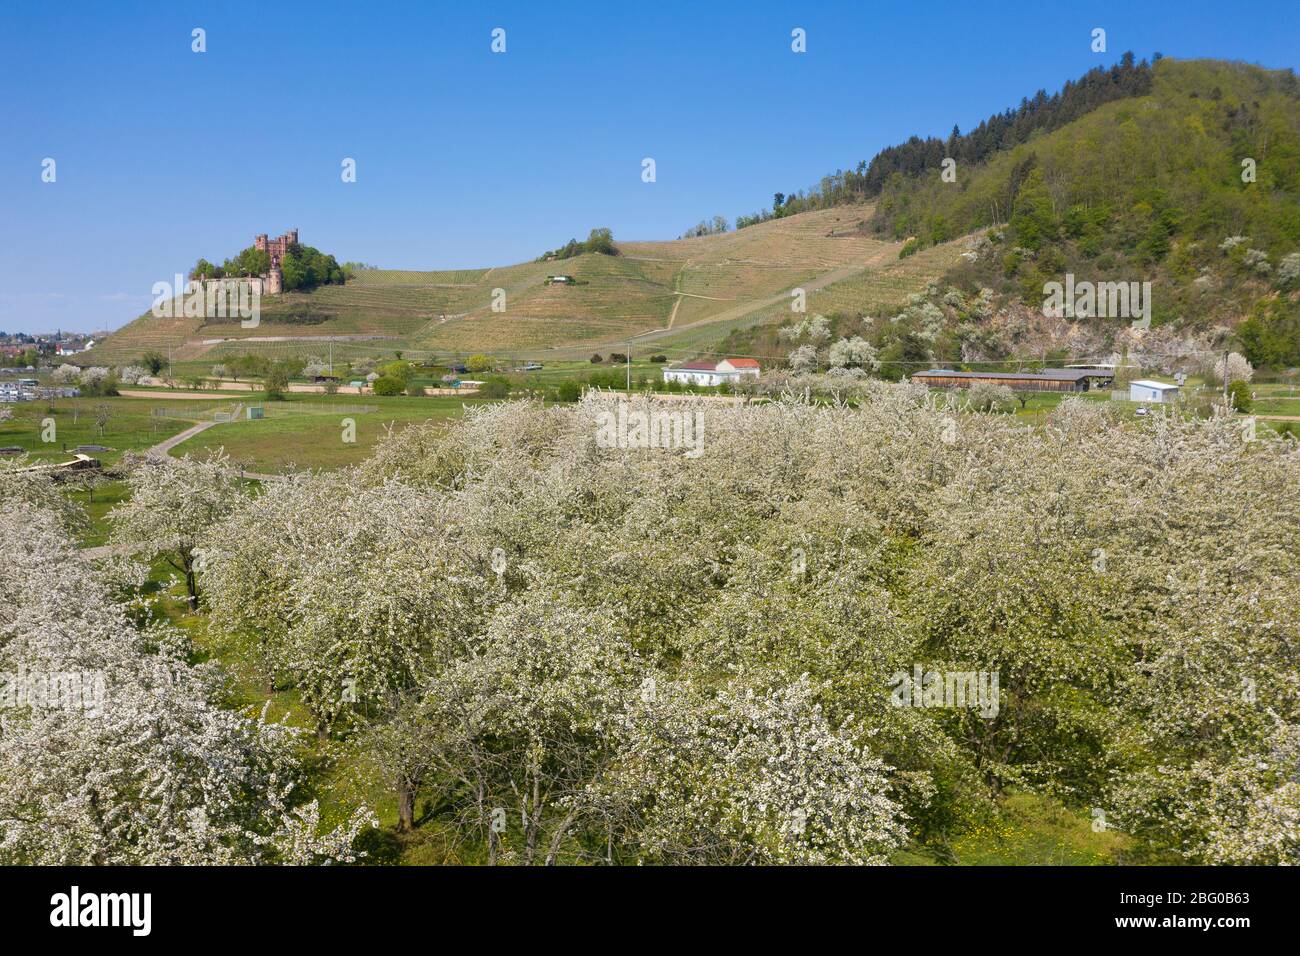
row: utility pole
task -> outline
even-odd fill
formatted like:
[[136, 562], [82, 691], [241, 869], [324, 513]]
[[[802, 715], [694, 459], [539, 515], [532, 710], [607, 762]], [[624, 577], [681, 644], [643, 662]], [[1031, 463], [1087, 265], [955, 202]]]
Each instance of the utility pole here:
[[1229, 373], [1228, 364], [1228, 352], [1225, 350], [1223, 354], [1223, 393], [1225, 408], [1228, 408], [1228, 377]]
[[628, 341], [628, 352], [626, 357], [627, 361], [627, 391], [630, 396], [631, 382], [631, 362], [632, 338], [630, 337]]

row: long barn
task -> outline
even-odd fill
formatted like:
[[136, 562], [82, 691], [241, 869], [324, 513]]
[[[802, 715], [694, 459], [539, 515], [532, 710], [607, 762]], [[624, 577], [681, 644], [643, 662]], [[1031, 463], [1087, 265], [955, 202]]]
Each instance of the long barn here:
[[911, 379], [931, 387], [940, 388], [958, 387], [967, 388], [980, 381], [1006, 386], [1016, 391], [1079, 392], [1089, 391], [1093, 384], [1106, 385], [1113, 380], [1113, 372], [1103, 370], [1070, 368], [1066, 369], [1047, 369], [1041, 372], [971, 372], [946, 369], [933, 369], [912, 374]]

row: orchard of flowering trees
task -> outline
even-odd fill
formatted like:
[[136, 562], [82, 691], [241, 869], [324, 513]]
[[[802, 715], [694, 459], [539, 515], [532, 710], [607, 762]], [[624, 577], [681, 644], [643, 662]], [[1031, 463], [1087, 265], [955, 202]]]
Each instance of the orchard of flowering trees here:
[[[389, 436], [361, 467], [245, 488], [220, 478], [221, 462], [141, 463], [141, 508], [123, 504], [118, 540], [151, 556], [167, 552], [192, 573], [206, 640], [269, 694], [291, 695], [304, 716], [297, 731], [222, 706], [218, 665], [190, 665], [182, 635], [133, 613], [134, 584], [110, 566], [93, 572], [68, 544], [69, 509], [18, 475], [0, 476], [5, 537], [22, 543], [0, 560], [0, 669], [105, 670], [107, 722], [67, 711], [0, 710], [0, 858], [10, 861], [347, 860], [373, 806], [403, 834], [434, 826], [450, 860], [507, 863], [885, 863], [909, 845], [938, 847], [1014, 791], [1047, 795], [1130, 836], [1135, 858], [1207, 863], [1300, 863], [1300, 672], [1297, 668], [1300, 454], [1294, 440], [1244, 432], [1233, 418], [1119, 420], [1107, 404], [1068, 399], [1039, 430], [1002, 415], [959, 413], [919, 388], [854, 379], [827, 405], [787, 395], [742, 407], [702, 402], [704, 454], [598, 445], [599, 395], [561, 408], [520, 401], [468, 409], [463, 421], [415, 426]], [[997, 707], [898, 706], [897, 676], [917, 671], [997, 675]], [[331, 830], [298, 792], [295, 748], [326, 747], [342, 769], [330, 779], [351, 820]], [[199, 499], [170, 493], [191, 481]]]
[[321, 828], [317, 803], [304, 801], [291, 730], [221, 707], [225, 678], [216, 668], [191, 665], [189, 645], [176, 629], [159, 625], [141, 627], [128, 604], [116, 600], [122, 577], [93, 572], [71, 543], [62, 496], [40, 480], [0, 472], [0, 533], [7, 544], [0, 554], [0, 861], [5, 864], [87, 864], [306, 863], [356, 859], [352, 844], [371, 816], [362, 808], [348, 824], [327, 832]]

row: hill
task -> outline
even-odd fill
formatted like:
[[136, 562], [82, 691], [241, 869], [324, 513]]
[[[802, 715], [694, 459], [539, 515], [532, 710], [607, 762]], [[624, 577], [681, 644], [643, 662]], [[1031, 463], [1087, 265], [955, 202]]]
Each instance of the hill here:
[[[1300, 86], [1294, 73], [1226, 62], [1158, 60], [1151, 68], [1132, 66], [1134, 79], [1124, 94], [1100, 100], [1065, 123], [1049, 123], [974, 163], [958, 161], [949, 177], [917, 147], [918, 171], [886, 178], [869, 219], [869, 232], [882, 240], [911, 237], [906, 250], [924, 256], [960, 235], [981, 235], [932, 287], [923, 289], [883, 322], [862, 321], [870, 312], [846, 282], [845, 295], [813, 303], [832, 318], [826, 350], [836, 336], [861, 335], [882, 355], [890, 347], [916, 364], [1089, 357], [1127, 351], [1145, 365], [1168, 370], [1196, 371], [1224, 347], [1240, 348], [1256, 364], [1291, 367], [1300, 363]], [[1080, 282], [1146, 284], [1148, 314], [1044, 316], [1052, 283]], [[778, 351], [779, 327], [732, 336], [728, 350], [753, 354]], [[838, 186], [796, 198], [797, 204], [852, 209], [852, 195]], [[966, 146], [949, 140], [958, 157]]]
[[[684, 353], [722, 339], [733, 329], [788, 310], [789, 290], [800, 286], [815, 298], [821, 288], [849, 280], [866, 295], [887, 298], [938, 276], [960, 253], [956, 245], [903, 265], [898, 258], [901, 242], [866, 234], [870, 206], [820, 210], [718, 235], [667, 241], [618, 242], [618, 255], [585, 254], [557, 261], [535, 261], [493, 268], [446, 271], [361, 270], [346, 283], [263, 298], [259, 326], [244, 329], [237, 319], [159, 319], [147, 313], [121, 329], [82, 359], [86, 364], [132, 362], [145, 350], [171, 348], [176, 359], [214, 358], [250, 351], [279, 355], [319, 353], [326, 338], [355, 354], [401, 349], [416, 353], [586, 357], [590, 352], [624, 348], [630, 336], [641, 336], [661, 351]], [[547, 284], [548, 275], [572, 275], [575, 285]]]
[[[792, 338], [782, 333], [805, 318], [791, 311], [790, 290], [804, 289], [809, 313], [829, 316], [832, 337], [823, 341], [825, 362], [835, 334], [859, 337], [914, 364], [998, 361], [1054, 353], [1080, 358], [1125, 348], [1163, 357], [1202, 354], [1232, 342], [1257, 363], [1300, 365], [1300, 84], [1293, 73], [1218, 61], [1134, 62], [1128, 54], [1119, 66], [1090, 73], [1051, 97], [1043, 93], [949, 141], [913, 139], [884, 151], [858, 174], [838, 174], [735, 231], [666, 241], [616, 242], [612, 254], [586, 254], [484, 269], [429, 272], [362, 270], [346, 283], [266, 298], [259, 328], [245, 329], [236, 321], [160, 320], [147, 315], [121, 329], [83, 360], [93, 363], [133, 361], [145, 349], [170, 347], [180, 359], [214, 359], [241, 352], [320, 354], [325, 338], [347, 354], [406, 352], [463, 356], [475, 351], [517, 358], [582, 358], [592, 352], [625, 351], [630, 340], [676, 359], [720, 349], [772, 361], [785, 361]], [[1041, 314], [1049, 285], [1071, 276], [1090, 282], [1150, 283], [1150, 332], [1132, 330], [1128, 316], [1064, 321]], [[547, 283], [556, 272], [573, 277], [574, 283]], [[955, 175], [943, 175], [945, 158], [956, 158]]]

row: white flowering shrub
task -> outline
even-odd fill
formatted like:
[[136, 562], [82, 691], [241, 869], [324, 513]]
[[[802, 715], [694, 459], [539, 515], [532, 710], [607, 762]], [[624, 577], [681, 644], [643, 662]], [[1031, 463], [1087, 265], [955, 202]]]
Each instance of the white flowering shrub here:
[[1249, 382], [1253, 376], [1253, 368], [1250, 362], [1242, 355], [1236, 352], [1230, 352], [1226, 357], [1226, 366], [1224, 357], [1219, 358], [1215, 363], [1214, 368], [1215, 381], [1221, 382], [1224, 380], [1226, 367], [1226, 378], [1227, 382], [1240, 381]]
[[1267, 275], [1273, 270], [1265, 251], [1251, 248], [1247, 250], [1242, 260], [1243, 266], [1259, 275]]
[[31, 463], [23, 457], [0, 459], [0, 506], [25, 506], [57, 520], [61, 528], [72, 535], [84, 531], [87, 521], [85, 511], [68, 496], [62, 493], [61, 488], [50, 475], [26, 470]]
[[972, 384], [967, 393], [967, 400], [971, 408], [984, 412], [1005, 410], [1015, 402], [1015, 394], [1008, 386], [986, 381], [977, 381]]
[[82, 369], [72, 364], [65, 363], [59, 365], [52, 374], [54, 381], [61, 385], [74, 385], [80, 382], [82, 378]]
[[828, 341], [831, 335], [830, 322], [826, 316], [817, 313], [809, 319], [807, 325], [807, 336], [814, 347], [818, 347]]
[[1283, 257], [1279, 263], [1276, 274], [1277, 283], [1281, 286], [1288, 287], [1300, 279], [1300, 252], [1292, 252]]
[[136, 366], [125, 366], [119, 370], [118, 377], [122, 383], [130, 385], [138, 384], [143, 379], [150, 375], [146, 369]]
[[792, 371], [796, 373], [813, 372], [817, 366], [817, 352], [813, 346], [805, 344], [798, 347], [788, 355], [788, 361]]
[[[616, 755], [609, 736], [614, 722], [626, 713], [639, 677], [631, 647], [610, 618], [590, 609], [557, 601], [544, 591], [530, 591], [497, 613], [474, 652], [444, 669], [429, 685], [421, 710], [421, 744], [435, 770], [466, 785], [454, 808], [463, 827], [483, 833], [490, 862], [553, 863], [582, 852], [571, 838], [579, 831], [605, 822], [588, 790], [603, 779]], [[503, 810], [508, 828], [493, 827], [492, 811]]]
[[874, 371], [879, 368], [879, 362], [876, 356], [876, 349], [867, 341], [859, 336], [841, 339], [832, 344], [829, 350], [829, 364], [836, 368], [855, 367]]

